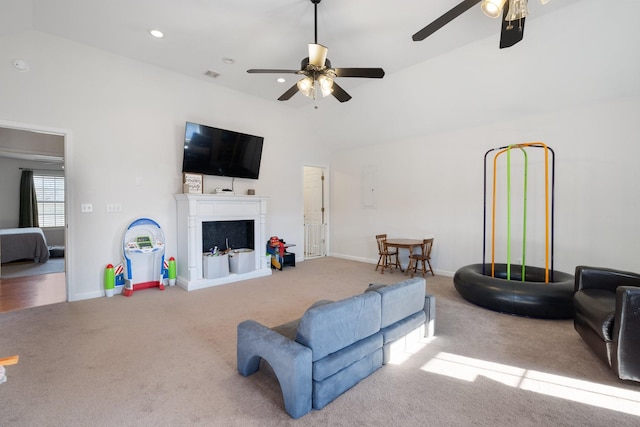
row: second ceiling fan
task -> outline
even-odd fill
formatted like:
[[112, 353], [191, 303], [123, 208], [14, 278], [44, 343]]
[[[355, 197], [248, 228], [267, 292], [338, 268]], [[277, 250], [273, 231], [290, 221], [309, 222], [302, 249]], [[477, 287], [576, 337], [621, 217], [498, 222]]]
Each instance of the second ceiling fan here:
[[315, 99], [318, 88], [323, 96], [333, 95], [338, 101], [343, 102], [349, 101], [352, 97], [333, 80], [337, 77], [378, 78], [382, 78], [385, 74], [383, 68], [332, 68], [331, 63], [327, 57], [328, 48], [317, 43], [317, 6], [321, 0], [310, 0], [314, 5], [314, 43], [308, 45], [309, 56], [301, 60], [301, 70], [273, 69], [248, 69], [247, 73], [266, 73], [297, 74], [305, 76], [278, 98], [281, 102], [287, 100], [300, 91], [306, 96]]
[[[496, 18], [502, 15], [502, 20], [500, 42], [499, 48], [507, 48], [512, 46], [519, 42], [523, 39], [525, 19], [528, 14], [528, 0], [464, 0], [440, 17], [416, 33], [412, 37], [414, 41], [419, 41], [423, 40], [480, 2], [483, 11], [488, 17]], [[540, 0], [544, 5], [549, 0]]]

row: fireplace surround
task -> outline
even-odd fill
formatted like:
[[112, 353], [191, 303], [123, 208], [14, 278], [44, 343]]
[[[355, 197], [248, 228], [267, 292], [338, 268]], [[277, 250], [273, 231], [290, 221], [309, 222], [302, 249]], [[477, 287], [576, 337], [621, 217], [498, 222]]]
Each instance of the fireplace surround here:
[[[263, 196], [234, 196], [211, 194], [176, 194], [177, 208], [177, 285], [189, 291], [254, 278], [271, 275], [271, 268], [265, 263], [266, 228], [267, 198]], [[205, 226], [208, 242], [225, 242], [224, 244], [213, 243], [221, 249], [226, 245], [226, 239], [229, 238], [229, 245], [233, 250], [242, 247], [253, 249], [255, 270], [213, 279], [204, 279], [202, 255], [208, 248], [204, 248], [203, 233], [203, 222]], [[236, 227], [227, 232], [234, 236], [243, 236], [243, 241], [233, 241], [234, 237], [218, 235], [227, 233], [225, 226]], [[254, 230], [243, 230], [252, 222]], [[212, 221], [217, 223], [212, 226]]]

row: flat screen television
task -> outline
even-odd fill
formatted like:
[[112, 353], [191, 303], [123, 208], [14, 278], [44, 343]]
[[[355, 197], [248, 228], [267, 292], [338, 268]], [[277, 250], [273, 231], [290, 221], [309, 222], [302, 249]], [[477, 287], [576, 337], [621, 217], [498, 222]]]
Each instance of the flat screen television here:
[[257, 136], [212, 127], [187, 121], [185, 129], [184, 151], [182, 172], [211, 175], [254, 179], [258, 179], [264, 138]]

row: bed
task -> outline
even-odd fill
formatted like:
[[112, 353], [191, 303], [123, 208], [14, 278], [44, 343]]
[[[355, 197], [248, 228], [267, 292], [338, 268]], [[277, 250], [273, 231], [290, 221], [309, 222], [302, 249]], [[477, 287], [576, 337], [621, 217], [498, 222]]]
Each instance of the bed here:
[[44, 233], [40, 228], [33, 227], [31, 228], [22, 228], [0, 229], [0, 263], [6, 263], [19, 260], [32, 260], [38, 263], [46, 263], [49, 259], [49, 251]]

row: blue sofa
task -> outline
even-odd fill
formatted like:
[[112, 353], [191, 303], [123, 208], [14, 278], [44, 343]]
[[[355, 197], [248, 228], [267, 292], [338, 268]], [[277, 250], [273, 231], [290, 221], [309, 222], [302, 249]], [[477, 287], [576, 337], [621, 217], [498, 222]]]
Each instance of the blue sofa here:
[[425, 278], [414, 278], [391, 285], [371, 285], [364, 293], [336, 302], [323, 300], [312, 305], [301, 318], [270, 329], [251, 319], [240, 323], [237, 329], [237, 365], [239, 373], [245, 377], [259, 370], [261, 360], [266, 361], [276, 375], [282, 390], [285, 409], [293, 418], [300, 418], [312, 409], [321, 409], [336, 398], [388, 362], [392, 354], [392, 349], [403, 343], [411, 332], [418, 331], [420, 337], [433, 335], [435, 314], [435, 297], [425, 294]]

